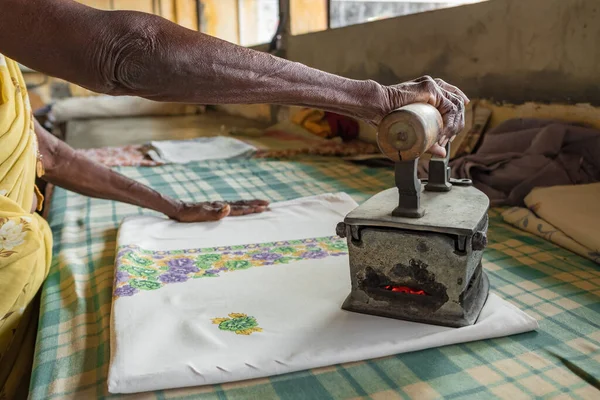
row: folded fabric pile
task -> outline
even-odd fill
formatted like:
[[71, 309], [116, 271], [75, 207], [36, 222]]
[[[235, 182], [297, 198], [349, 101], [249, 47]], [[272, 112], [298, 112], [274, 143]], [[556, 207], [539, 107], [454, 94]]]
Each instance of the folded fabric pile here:
[[503, 217], [505, 221], [523, 230], [533, 233], [595, 262], [600, 263], [600, 183], [583, 185], [559, 186], [534, 189], [525, 199], [526, 208], [514, 207], [503, 212]]
[[196, 162], [212, 160], [223, 160], [235, 158], [242, 158], [251, 156], [256, 152], [257, 148], [240, 140], [228, 137], [220, 136], [213, 137], [202, 137], [190, 140], [154, 141], [150, 142], [146, 149], [146, 153], [149, 158], [157, 162], [164, 163], [184, 164], [191, 162]]
[[473, 326], [455, 329], [372, 316], [344, 311], [341, 306], [351, 288], [346, 241], [334, 235], [336, 224], [357, 205], [347, 194], [322, 195], [273, 204], [269, 212], [208, 223], [182, 224], [156, 217], [140, 216], [126, 219], [119, 228], [111, 324], [111, 356], [108, 383], [110, 393], [129, 393], [222, 383], [257, 378], [452, 344], [510, 335], [537, 329], [537, 321], [491, 293], [477, 323]]
[[165, 163], [153, 160], [146, 156], [144, 150], [146, 146], [140, 145], [125, 145], [127, 146], [113, 147], [107, 147], [87, 149], [76, 149], [77, 152], [97, 162], [110, 167], [121, 166], [143, 166], [148, 167], [162, 165]]
[[[561, 185], [570, 185], [592, 183], [600, 181], [600, 131], [582, 126], [549, 120], [531, 119], [514, 119], [505, 122], [486, 133], [478, 150], [473, 154], [455, 159], [450, 163], [453, 177], [472, 179], [475, 186], [487, 194], [491, 201], [492, 206], [522, 206], [525, 198], [534, 188]], [[426, 175], [427, 165], [421, 165], [422, 176]]]

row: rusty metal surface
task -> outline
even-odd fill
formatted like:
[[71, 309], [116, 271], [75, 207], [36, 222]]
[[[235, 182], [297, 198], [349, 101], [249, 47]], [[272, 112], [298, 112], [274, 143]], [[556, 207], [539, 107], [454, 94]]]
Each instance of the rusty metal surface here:
[[[410, 231], [385, 227], [338, 225], [337, 230], [348, 242], [352, 291], [342, 307], [346, 310], [380, 316], [454, 327], [474, 324], [488, 296], [489, 288], [487, 277], [481, 267], [488, 216], [484, 213], [477, 225], [477, 232], [466, 237], [445, 233]], [[425, 291], [426, 295], [419, 295], [392, 292], [383, 288], [389, 285], [405, 286]]]

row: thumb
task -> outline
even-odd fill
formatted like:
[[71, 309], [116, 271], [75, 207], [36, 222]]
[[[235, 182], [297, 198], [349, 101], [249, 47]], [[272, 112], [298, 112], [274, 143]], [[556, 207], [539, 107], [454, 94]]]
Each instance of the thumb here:
[[434, 156], [442, 157], [442, 158], [446, 156], [446, 152], [445, 148], [441, 146], [437, 143], [436, 143], [429, 149], [429, 153], [433, 155]]

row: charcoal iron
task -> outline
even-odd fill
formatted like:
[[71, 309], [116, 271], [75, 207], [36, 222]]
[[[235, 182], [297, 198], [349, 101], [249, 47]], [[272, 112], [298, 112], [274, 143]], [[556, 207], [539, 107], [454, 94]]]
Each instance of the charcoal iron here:
[[337, 225], [337, 234], [347, 239], [351, 279], [351, 292], [341, 308], [350, 311], [417, 322], [454, 327], [461, 327], [475, 324], [489, 294], [489, 281], [482, 267], [482, 258], [487, 242], [489, 200], [485, 194], [473, 187], [470, 180], [451, 178], [449, 163], [450, 143], [446, 145], [446, 158], [432, 157], [429, 162], [429, 175], [427, 180], [418, 180], [417, 169], [419, 158], [436, 142], [443, 125], [442, 118], [436, 108], [427, 104], [412, 104], [392, 112], [383, 119], [377, 132], [377, 141], [382, 153], [395, 162], [395, 187], [379, 193], [351, 212]]

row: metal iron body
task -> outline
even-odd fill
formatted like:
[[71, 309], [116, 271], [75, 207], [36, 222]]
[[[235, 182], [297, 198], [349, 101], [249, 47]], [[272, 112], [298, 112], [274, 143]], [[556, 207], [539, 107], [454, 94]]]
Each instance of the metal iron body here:
[[[352, 289], [342, 308], [349, 311], [452, 327], [460, 327], [475, 324], [489, 294], [489, 283], [481, 262], [487, 239], [489, 201], [486, 195], [472, 186], [470, 180], [451, 180], [448, 158], [431, 158], [428, 182], [417, 179], [417, 163], [425, 142], [428, 147], [432, 135], [436, 137], [441, 127], [441, 117], [423, 129], [423, 116], [438, 118], [427, 105], [413, 105], [402, 118], [401, 127], [396, 134], [390, 134], [390, 129], [378, 136], [379, 146], [385, 149], [407, 147], [403, 140], [421, 143], [414, 159], [403, 160], [400, 154], [396, 160], [396, 187], [379, 193], [347, 215], [337, 228], [337, 234], [347, 239], [349, 254]], [[428, 136], [415, 141], [410, 135]], [[395, 124], [388, 122], [387, 127], [393, 128]], [[410, 132], [410, 125], [418, 127]], [[445, 149], [450, 153], [449, 143]]]

